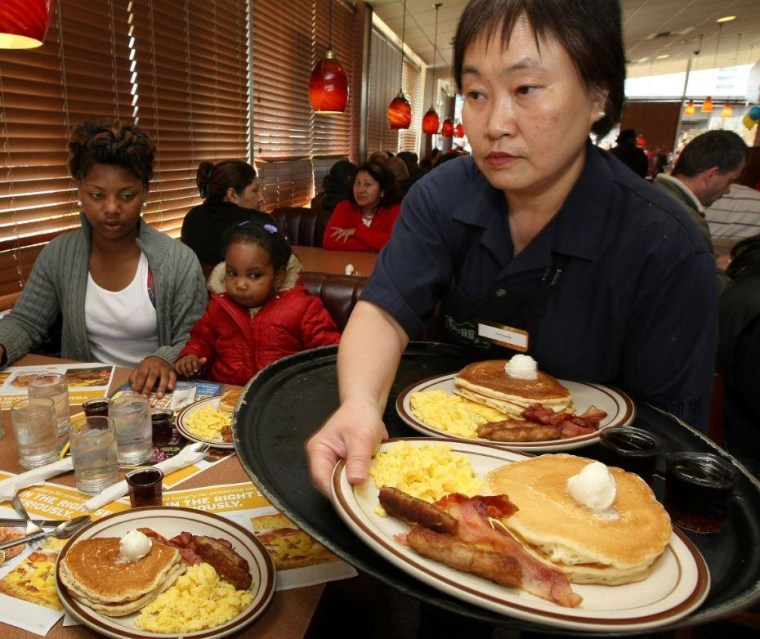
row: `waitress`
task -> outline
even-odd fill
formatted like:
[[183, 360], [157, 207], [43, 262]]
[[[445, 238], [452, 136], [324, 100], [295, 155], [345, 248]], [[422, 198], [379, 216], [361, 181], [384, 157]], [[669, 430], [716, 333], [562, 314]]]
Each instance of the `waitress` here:
[[420, 334], [440, 301], [442, 328], [447, 340], [466, 345], [473, 358], [508, 358], [520, 351], [534, 356], [541, 369], [561, 378], [616, 385], [700, 428], [705, 426], [713, 372], [717, 302], [711, 258], [685, 212], [589, 140], [590, 132], [603, 137], [620, 117], [624, 94], [625, 63], [618, 3], [608, 0], [583, 0], [583, 12], [564, 0], [472, 0], [462, 14], [455, 40], [455, 77], [464, 99], [463, 120], [473, 155], [444, 163], [414, 185], [404, 200], [401, 216], [341, 339], [338, 361], [341, 407], [307, 445], [314, 482], [325, 493], [336, 459], [346, 458], [349, 481], [364, 482], [370, 458], [387, 433], [381, 418], [400, 359], [410, 339]]

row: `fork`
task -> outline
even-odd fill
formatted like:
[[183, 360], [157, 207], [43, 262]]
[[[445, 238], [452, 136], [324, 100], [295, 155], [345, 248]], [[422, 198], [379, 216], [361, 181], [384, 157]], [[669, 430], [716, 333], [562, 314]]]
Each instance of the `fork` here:
[[19, 497], [16, 495], [11, 499], [11, 503], [16, 511], [23, 519], [26, 523], [25, 535], [30, 535], [42, 532], [42, 528], [33, 522]]

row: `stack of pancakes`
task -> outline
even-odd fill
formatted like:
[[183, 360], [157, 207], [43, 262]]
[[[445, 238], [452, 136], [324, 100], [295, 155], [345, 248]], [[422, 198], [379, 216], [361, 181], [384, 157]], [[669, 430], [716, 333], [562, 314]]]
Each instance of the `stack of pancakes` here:
[[669, 543], [672, 533], [670, 518], [649, 487], [638, 475], [615, 468], [608, 468], [616, 483], [617, 494], [610, 509], [597, 513], [574, 500], [567, 490], [567, 479], [578, 474], [592, 460], [565, 454], [541, 456], [510, 464], [492, 471], [487, 478], [488, 487], [495, 492], [507, 494], [519, 511], [501, 522], [523, 545], [527, 551], [565, 573], [572, 583], [615, 585], [643, 580], [650, 574], [654, 563]]
[[150, 553], [135, 561], [128, 562], [120, 559], [120, 538], [92, 538], [80, 541], [70, 548], [59, 564], [59, 573], [61, 580], [73, 597], [101, 614], [116, 617], [128, 615], [143, 608], [163, 591], [173, 584], [177, 577], [185, 572], [186, 567], [177, 548], [153, 540]]
[[531, 380], [511, 376], [504, 371], [508, 360], [501, 359], [476, 362], [465, 367], [454, 378], [455, 387], [454, 392], [468, 399], [503, 412], [507, 418], [522, 420], [522, 410], [537, 403], [556, 411], [573, 410], [570, 391], [549, 374], [539, 371], [537, 379]]

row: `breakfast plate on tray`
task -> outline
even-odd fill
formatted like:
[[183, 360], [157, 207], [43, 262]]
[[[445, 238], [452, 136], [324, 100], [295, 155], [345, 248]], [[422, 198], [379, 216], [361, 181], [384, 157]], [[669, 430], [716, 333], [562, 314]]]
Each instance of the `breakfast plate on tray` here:
[[[125, 639], [196, 637], [206, 639], [217, 639], [238, 631], [262, 614], [273, 596], [275, 585], [275, 568], [269, 554], [253, 533], [226, 519], [212, 513], [186, 508], [146, 507], [133, 509], [104, 517], [74, 535], [60, 552], [56, 569], [56, 586], [59, 598], [66, 611], [76, 620], [97, 632], [115, 639]], [[122, 537], [128, 532], [140, 528], [149, 528], [168, 539], [186, 531], [194, 535], [202, 535], [230, 542], [234, 550], [247, 561], [252, 578], [251, 592], [252, 600], [239, 614], [221, 625], [193, 632], [171, 633], [156, 633], [140, 629], [135, 624], [136, 613], [121, 617], [108, 616], [99, 613], [71, 596], [61, 579], [60, 568], [61, 562], [79, 541], [104, 537]]]
[[425, 391], [442, 391], [449, 395], [454, 394], [454, 383], [455, 373], [431, 377], [411, 385], [399, 393], [396, 400], [396, 410], [400, 418], [413, 429], [426, 435], [466, 442], [477, 442], [499, 447], [532, 452], [551, 452], [572, 450], [595, 443], [599, 438], [599, 431], [604, 429], [629, 425], [634, 420], [635, 414], [634, 404], [629, 396], [620, 390], [603, 385], [562, 380], [557, 380], [570, 391], [576, 414], [581, 414], [592, 405], [608, 414], [601, 420], [598, 431], [567, 438], [527, 442], [505, 442], [460, 436], [424, 422], [414, 415], [411, 404], [411, 395]]
[[[220, 408], [221, 397], [207, 397], [196, 402], [184, 408], [177, 414], [176, 421], [177, 430], [187, 439], [197, 442], [207, 443], [215, 448], [228, 449], [234, 449], [234, 443], [225, 441], [220, 437], [206, 435], [199, 432], [194, 428], [192, 423], [194, 418], [198, 418], [200, 415], [199, 411], [221, 413]], [[230, 425], [232, 421], [232, 413], [229, 413], [228, 422]], [[214, 419], [219, 419], [216, 415]]]
[[[651, 574], [642, 581], [615, 586], [572, 584], [572, 590], [584, 598], [579, 607], [564, 607], [519, 589], [505, 587], [426, 558], [399, 542], [396, 536], [407, 532], [409, 525], [395, 518], [382, 516], [377, 513], [378, 491], [372, 479], [357, 488], [348, 482], [344, 460], [336, 466], [332, 479], [332, 502], [340, 517], [364, 543], [409, 575], [453, 597], [499, 614], [541, 624], [575, 630], [604, 631], [610, 633], [646, 630], [667, 625], [685, 616], [699, 607], [709, 593], [710, 577], [706, 563], [697, 549], [682, 532], [674, 529], [669, 543], [655, 562]], [[413, 438], [404, 440], [394, 439], [383, 443], [380, 453], [401, 440], [418, 447], [442, 442], [449, 444], [453, 452], [467, 458], [476, 474], [481, 478], [491, 471], [510, 463], [527, 459], [532, 456], [485, 444], [469, 443], [442, 439]]]

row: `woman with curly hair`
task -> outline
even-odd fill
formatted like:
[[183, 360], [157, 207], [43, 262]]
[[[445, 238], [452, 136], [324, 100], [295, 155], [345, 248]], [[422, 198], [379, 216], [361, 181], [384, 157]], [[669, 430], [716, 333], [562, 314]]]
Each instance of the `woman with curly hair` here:
[[202, 314], [207, 300], [202, 270], [192, 250], [146, 224], [141, 216], [153, 170], [155, 147], [148, 135], [133, 125], [120, 122], [87, 121], [75, 128], [69, 142], [69, 170], [77, 185], [82, 228], [53, 239], [40, 254], [21, 295], [13, 309], [0, 322], [0, 365], [5, 367], [41, 344], [59, 316], [61, 320], [61, 357], [83, 361], [97, 361], [134, 369], [129, 379], [137, 392], [149, 393], [155, 389], [160, 396], [172, 389], [176, 380], [173, 363], [188, 338], [190, 329]]

